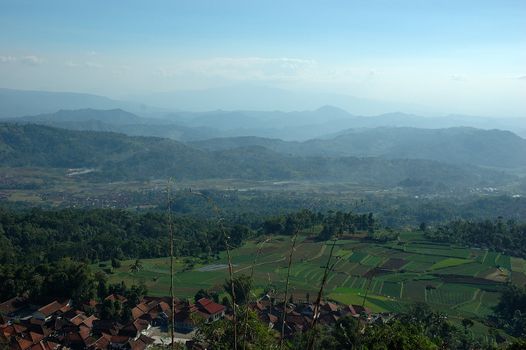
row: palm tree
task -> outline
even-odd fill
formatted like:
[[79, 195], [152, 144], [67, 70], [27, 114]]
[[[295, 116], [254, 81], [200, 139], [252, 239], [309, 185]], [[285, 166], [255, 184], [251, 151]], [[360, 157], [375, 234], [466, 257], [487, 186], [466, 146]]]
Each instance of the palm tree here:
[[141, 262], [140, 259], [136, 259], [134, 263], [130, 266], [130, 272], [135, 273], [139, 272], [143, 267]]

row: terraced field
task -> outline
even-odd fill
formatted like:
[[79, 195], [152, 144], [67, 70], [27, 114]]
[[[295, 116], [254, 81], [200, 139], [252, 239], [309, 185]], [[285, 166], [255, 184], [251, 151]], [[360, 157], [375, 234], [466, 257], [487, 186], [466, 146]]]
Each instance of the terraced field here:
[[[526, 284], [526, 262], [522, 259], [507, 256], [499, 253], [429, 242], [419, 232], [403, 232], [397, 242], [376, 243], [355, 239], [340, 240], [336, 243], [333, 260], [336, 264], [327, 281], [325, 297], [346, 303], [364, 304], [376, 311], [397, 311], [405, 309], [413, 302], [424, 302], [453, 316], [472, 317], [484, 316], [492, 312], [491, 308], [498, 303], [500, 292], [506, 282]], [[259, 242], [251, 241], [231, 252], [235, 273], [250, 274], [254, 260], [255, 287], [260, 291], [269, 287], [281, 292], [284, 288], [291, 237], [276, 236], [262, 246], [261, 254], [257, 256]], [[323, 269], [327, 261], [332, 243], [316, 242], [300, 236], [294, 255], [290, 280], [291, 291], [296, 299], [314, 298], [323, 277]], [[176, 264], [175, 285], [177, 295], [191, 297], [199, 288], [222, 290], [222, 285], [228, 275], [226, 267], [226, 256], [223, 252], [218, 258], [205, 262], [194, 258], [178, 259]], [[151, 294], [166, 295], [169, 291], [169, 258], [143, 260], [143, 269], [137, 273], [128, 272], [132, 261], [124, 261], [121, 267], [109, 274], [110, 280], [114, 282], [124, 281], [129, 284], [142, 280], [148, 287]], [[103, 266], [95, 265], [95, 269], [108, 270], [109, 262]]]

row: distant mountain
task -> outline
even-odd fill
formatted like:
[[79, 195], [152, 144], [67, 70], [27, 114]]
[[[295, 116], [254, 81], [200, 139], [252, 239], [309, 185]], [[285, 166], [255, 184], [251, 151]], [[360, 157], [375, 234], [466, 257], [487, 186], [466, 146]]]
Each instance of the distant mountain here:
[[122, 125], [129, 124], [141, 124], [154, 123], [157, 121], [143, 118], [119, 108], [108, 110], [104, 110], [88, 108], [85, 109], [68, 110], [62, 109], [53, 113], [46, 113], [33, 116], [27, 116], [16, 118], [12, 118], [13, 121], [25, 121], [35, 123], [69, 123], [91, 121], [98, 121], [110, 124]]
[[508, 131], [492, 130], [483, 130], [470, 128], [427, 129], [405, 128], [384, 128], [356, 129], [340, 132], [336, 137], [325, 139], [315, 139], [302, 142], [285, 142], [281, 140], [252, 137], [224, 138], [192, 142], [193, 147], [209, 150], [223, 150], [254, 145], [263, 146], [279, 153], [304, 156], [344, 157], [348, 156], [367, 157], [382, 157], [392, 159], [425, 159], [458, 164], [469, 164], [481, 166], [509, 168], [526, 167], [526, 140]]
[[398, 103], [357, 97], [344, 94], [302, 91], [295, 91], [251, 84], [241, 84], [237, 85], [198, 90], [185, 90], [169, 92], [134, 95], [129, 96], [128, 99], [134, 101], [138, 100], [148, 104], [165, 108], [200, 112], [214, 110], [243, 110], [260, 111], [277, 110], [284, 111], [313, 110], [323, 105], [333, 105], [338, 106], [354, 114], [363, 115], [373, 115], [395, 111], [406, 111], [412, 113], [429, 113], [429, 108], [410, 104]]
[[74, 131], [30, 124], [0, 124], [0, 165], [14, 167], [71, 168], [87, 168], [95, 170], [82, 176], [98, 181], [137, 180], [165, 178], [172, 176], [181, 179], [199, 179], [230, 178], [264, 180], [295, 180], [344, 181], [353, 183], [380, 186], [413, 186], [424, 183], [426, 188], [448, 190], [473, 186], [503, 184], [512, 178], [501, 173], [473, 167], [466, 167], [425, 160], [407, 160], [347, 157], [336, 158], [291, 156], [277, 153], [262, 146], [249, 146], [219, 151], [200, 150], [169, 139], [146, 137], [132, 137], [114, 133], [86, 131]]
[[340, 108], [329, 106], [325, 106], [311, 111], [284, 112], [280, 111], [233, 111], [189, 112], [180, 112], [168, 114], [164, 117], [177, 124], [195, 127], [211, 127], [220, 130], [223, 135], [232, 137], [243, 136], [252, 136], [272, 138], [277, 138], [290, 141], [300, 141], [315, 138], [333, 138], [348, 129], [388, 127], [407, 127], [431, 129], [438, 129], [465, 126], [486, 129], [497, 129], [508, 130], [526, 136], [526, 119], [496, 118], [485, 118], [464, 116], [423, 117], [416, 115], [401, 113], [390, 113], [366, 117], [353, 115]]
[[223, 135], [217, 130], [205, 127], [188, 127], [175, 124], [169, 120], [156, 118], [146, 118], [140, 117], [135, 114], [119, 109], [105, 110], [89, 109], [67, 110], [60, 110], [54, 113], [39, 114], [39, 115], [4, 119], [5, 122], [18, 123], [31, 123], [73, 130], [81, 130], [115, 132], [122, 133], [133, 136], [152, 136], [170, 138], [175, 140], [188, 141], [206, 139]]
[[[371, 120], [377, 118], [390, 119], [397, 123], [405, 115], [393, 114], [376, 117], [355, 117], [338, 108], [326, 106], [313, 111], [295, 112], [245, 112], [241, 111], [225, 112], [221, 111], [198, 113], [181, 112], [176, 117], [172, 115], [166, 118], [144, 118], [120, 109], [108, 110], [83, 109], [77, 110], [63, 110], [53, 113], [9, 119], [10, 122], [23, 123], [34, 123], [75, 130], [105, 131], [122, 133], [132, 136], [151, 136], [168, 138], [185, 142], [192, 142], [192, 146], [202, 149], [220, 151], [243, 147], [260, 146], [281, 154], [299, 156], [343, 157], [349, 156], [366, 157], [382, 157], [392, 159], [425, 159], [458, 164], [470, 164], [482, 166], [513, 168], [526, 166], [526, 140], [508, 131], [492, 130], [483, 130], [464, 127], [440, 129], [426, 129], [402, 127], [363, 128], [342, 130], [321, 138], [316, 138], [302, 142], [280, 140], [279, 136], [283, 134], [302, 133], [306, 136], [309, 125], [313, 134], [320, 133], [324, 125], [309, 124], [321, 120], [328, 120], [327, 125], [341, 125], [340, 121], [347, 117], [347, 122], [357, 124], [364, 119]], [[252, 134], [257, 136], [228, 137]]]
[[116, 109], [120, 108], [135, 112], [142, 112], [147, 113], [161, 110], [147, 106], [140, 103], [120, 101], [114, 100], [106, 97], [90, 94], [81, 93], [61, 92], [19, 90], [0, 88], [0, 118], [8, 118], [47, 113], [52, 113], [62, 109], [84, 109], [88, 108], [97, 109]]
[[[385, 126], [393, 127], [440, 128], [467, 126], [486, 129], [497, 129], [508, 130], [526, 137], [526, 118], [485, 118], [457, 115], [446, 115], [438, 117], [422, 117], [428, 113], [408, 106], [367, 100], [342, 95], [337, 98], [330, 94], [296, 93], [284, 90], [262, 87], [251, 86], [214, 89], [197, 92], [182, 92], [162, 94], [162, 99], [148, 99], [138, 96], [132, 102], [120, 101], [96, 95], [79, 93], [0, 89], [0, 119], [53, 113], [68, 110], [124, 110], [143, 117], [168, 120], [170, 124], [182, 127], [199, 128], [197, 135], [202, 133], [204, 137], [213, 129], [217, 130], [208, 137], [221, 137], [254, 136], [298, 141], [333, 136], [345, 129], [370, 128]], [[175, 137], [180, 140], [197, 140], [202, 136], [189, 135], [171, 126], [169, 132], [157, 135], [157, 131], [150, 131], [145, 134], [167, 137]], [[301, 100], [307, 101], [307, 104], [296, 103], [294, 108], [286, 108], [288, 103]], [[253, 96], [257, 96], [258, 106], [247, 103]], [[105, 125], [106, 129], [129, 133], [138, 131], [119, 130]], [[185, 108], [192, 112], [184, 111], [186, 104], [198, 106], [201, 108]], [[391, 113], [398, 110], [417, 114]], [[57, 125], [57, 119], [53, 125], [76, 128], [72, 125]], [[114, 124], [104, 120], [96, 119], [105, 124]], [[131, 120], [127, 125], [137, 124]], [[160, 124], [154, 121], [146, 124]], [[102, 128], [95, 122], [94, 127]], [[159, 105], [166, 108], [151, 107]], [[145, 100], [151, 105], [144, 105]], [[88, 125], [81, 129], [89, 129]]]

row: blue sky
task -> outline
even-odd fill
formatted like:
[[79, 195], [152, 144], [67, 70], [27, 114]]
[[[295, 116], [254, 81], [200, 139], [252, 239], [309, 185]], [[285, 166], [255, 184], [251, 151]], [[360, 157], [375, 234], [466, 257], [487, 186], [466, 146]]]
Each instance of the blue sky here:
[[16, 88], [88, 92], [118, 97], [135, 94], [250, 84], [283, 88], [296, 91], [304, 90], [347, 94], [360, 97], [425, 105], [434, 110], [486, 115], [526, 116], [526, 1], [439, 0], [253, 1], [204, 0], [172, 1], [49, 1], [0, 0], [0, 86]]

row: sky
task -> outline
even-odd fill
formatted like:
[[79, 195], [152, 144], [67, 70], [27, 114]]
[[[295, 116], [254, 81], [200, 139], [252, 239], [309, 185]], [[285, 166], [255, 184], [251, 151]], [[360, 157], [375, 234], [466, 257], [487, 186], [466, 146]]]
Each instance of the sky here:
[[427, 106], [432, 111], [502, 117], [526, 117], [526, 0], [349, 0], [333, 1], [285, 0], [275, 1], [221, 0], [117, 1], [99, 0], [53, 1], [0, 0], [0, 87], [60, 91], [88, 92], [118, 98], [165, 92], [251, 85], [280, 88], [297, 92], [342, 94], [371, 99]]

